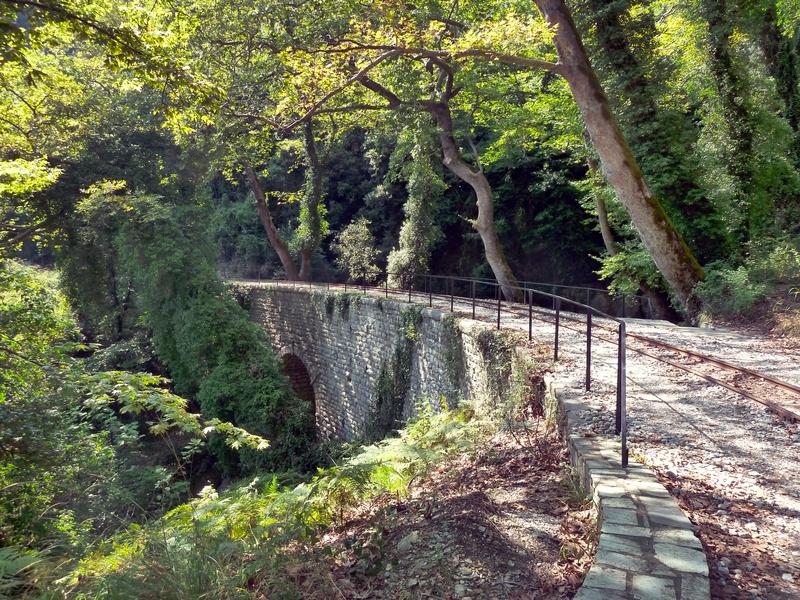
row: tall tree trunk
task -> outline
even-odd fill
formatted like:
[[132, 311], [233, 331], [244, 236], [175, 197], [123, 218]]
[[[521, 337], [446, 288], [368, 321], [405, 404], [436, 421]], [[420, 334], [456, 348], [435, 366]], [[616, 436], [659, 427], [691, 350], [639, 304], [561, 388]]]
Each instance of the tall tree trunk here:
[[293, 281], [299, 279], [299, 274], [292, 257], [287, 246], [283, 240], [274, 224], [264, 191], [255, 172], [250, 164], [246, 162], [244, 164], [246, 176], [255, 196], [258, 211], [261, 222], [266, 232], [270, 244], [277, 254], [286, 273], [287, 279]]
[[778, 24], [778, 20], [776, 4], [773, 0], [768, 6], [764, 14], [759, 40], [764, 56], [766, 68], [771, 77], [775, 80], [777, 91], [784, 105], [783, 115], [795, 134], [794, 149], [794, 161], [796, 165], [800, 165], [800, 58], [797, 45], [800, 41], [800, 25], [798, 25], [793, 40], [782, 33]]
[[619, 251], [615, 240], [613, 234], [608, 217], [607, 208], [604, 200], [600, 194], [595, 194], [595, 205], [598, 216], [598, 220], [601, 234], [606, 250], [610, 256], [616, 256]]
[[747, 101], [749, 90], [736, 65], [731, 46], [731, 37], [733, 33], [733, 26], [727, 9], [726, 0], [701, 0], [700, 4], [703, 15], [707, 22], [709, 49], [709, 68], [721, 103], [727, 126], [727, 132], [730, 142], [730, 150], [725, 158], [726, 171], [736, 182], [736, 188], [734, 204], [747, 207], [746, 218], [736, 227], [737, 241], [741, 245], [749, 239], [751, 230], [755, 225], [759, 207], [753, 205], [753, 188], [755, 173], [753, 167], [755, 162], [753, 133], [754, 127]]
[[660, 106], [659, 96], [673, 70], [668, 63], [659, 63], [656, 53], [657, 26], [652, 14], [647, 9], [637, 16], [630, 15], [631, 0], [590, 0], [593, 44], [588, 44], [589, 51], [596, 47], [592, 58], [596, 72], [606, 87], [610, 101], [618, 116], [621, 128], [647, 180], [653, 182], [653, 191], [693, 252], [704, 260], [715, 260], [725, 256], [728, 243], [724, 236], [725, 228], [707, 192], [699, 184], [699, 174], [693, 155], [694, 126], [688, 114]]
[[605, 176], [629, 214], [644, 243], [676, 297], [690, 315], [697, 312], [698, 306], [692, 290], [703, 275], [701, 267], [646, 184], [641, 171], [610, 109], [608, 100], [590, 62], [570, 14], [563, 0], [535, 0], [547, 23], [556, 29], [555, 43], [563, 73], [582, 115], [592, 143], [600, 158]]
[[492, 189], [484, 173], [480, 170], [473, 170], [463, 159], [454, 138], [451, 112], [447, 102], [433, 102], [426, 106], [434, 117], [439, 127], [439, 137], [443, 153], [443, 164], [457, 177], [471, 186], [477, 197], [478, 216], [471, 224], [479, 234], [483, 243], [486, 258], [496, 279], [501, 286], [505, 299], [512, 301], [522, 301], [522, 294], [515, 276], [505, 257], [495, 226]]
[[309, 120], [304, 123], [304, 148], [306, 156], [306, 180], [304, 194], [304, 205], [301, 214], [302, 243], [300, 251], [301, 265], [299, 273], [300, 280], [309, 281], [312, 277], [312, 258], [321, 240], [322, 223], [319, 209], [323, 195], [323, 167], [317, 150], [312, 122]]

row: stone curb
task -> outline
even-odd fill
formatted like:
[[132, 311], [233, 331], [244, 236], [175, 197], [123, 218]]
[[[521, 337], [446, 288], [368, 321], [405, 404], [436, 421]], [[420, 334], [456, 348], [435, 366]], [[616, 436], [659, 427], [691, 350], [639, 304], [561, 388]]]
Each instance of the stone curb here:
[[706, 600], [711, 598], [706, 557], [699, 539], [695, 535], [692, 524], [666, 489], [648, 468], [631, 460], [627, 469], [621, 466], [619, 440], [610, 436], [584, 437], [576, 432], [580, 424], [579, 414], [584, 410], [583, 402], [566, 392], [557, 392], [553, 377], [549, 375], [545, 377], [546, 393], [546, 409], [550, 415], [557, 415], [561, 434], [568, 444], [570, 459], [585, 490], [590, 491], [598, 513], [599, 541], [594, 562], [574, 600], [609, 600], [626, 599], [649, 600]]

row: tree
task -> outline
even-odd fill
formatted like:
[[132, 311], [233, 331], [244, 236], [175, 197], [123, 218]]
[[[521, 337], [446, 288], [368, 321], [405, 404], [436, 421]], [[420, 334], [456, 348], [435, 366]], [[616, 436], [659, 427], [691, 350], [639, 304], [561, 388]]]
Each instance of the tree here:
[[333, 249], [337, 257], [337, 265], [348, 274], [349, 279], [357, 282], [374, 283], [381, 271], [375, 263], [378, 253], [375, 247], [375, 239], [369, 229], [370, 222], [362, 217], [352, 222], [337, 236], [336, 241], [333, 245]]
[[[326, 85], [300, 105], [299, 115], [289, 126], [321, 111], [372, 110], [396, 109], [406, 103], [429, 111], [438, 122], [445, 166], [473, 187], [480, 210], [475, 225], [484, 242], [489, 263], [508, 296], [514, 283], [494, 229], [491, 190], [482, 171], [470, 167], [462, 158], [453, 134], [453, 122], [450, 104], [462, 89], [455, 77], [464, 64], [477, 61], [519, 69], [543, 69], [566, 78], [607, 177], [631, 217], [643, 241], [678, 300], [692, 312], [695, 308], [691, 290], [703, 275], [701, 267], [650, 190], [611, 111], [609, 103], [588, 58], [566, 5], [560, 0], [542, 0], [537, 3], [545, 22], [532, 15], [493, 6], [479, 19], [469, 22], [470, 12], [462, 5], [458, 14], [446, 18], [435, 8], [416, 11], [414, 21], [377, 2], [350, 27], [326, 34], [324, 44], [302, 49], [296, 41], [291, 65], [296, 71], [309, 64], [297, 81], [306, 83], [310, 71], [328, 73]], [[383, 83], [395, 82], [408, 91], [410, 75], [396, 77], [390, 72], [398, 63], [418, 78], [429, 72], [428, 96], [403, 97]], [[349, 94], [350, 105], [340, 99], [356, 83], [373, 93], [365, 97]], [[548, 45], [552, 38], [559, 62], [548, 61]]]

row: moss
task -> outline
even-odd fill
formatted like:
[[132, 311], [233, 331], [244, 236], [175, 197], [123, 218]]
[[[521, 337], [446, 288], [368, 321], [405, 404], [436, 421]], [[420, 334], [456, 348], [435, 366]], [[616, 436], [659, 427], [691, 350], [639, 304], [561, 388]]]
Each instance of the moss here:
[[326, 293], [324, 299], [325, 311], [329, 319], [332, 318], [335, 310], [336, 302], [336, 294]]
[[443, 332], [442, 339], [446, 374], [451, 388], [454, 394], [458, 394], [461, 388], [461, 384], [465, 375], [465, 360], [461, 334], [456, 318], [451, 315], [446, 315], [442, 322]]
[[419, 337], [418, 327], [422, 319], [422, 309], [416, 305], [402, 308], [400, 315], [400, 335], [391, 359], [383, 363], [376, 382], [376, 400], [374, 412], [367, 429], [367, 437], [372, 440], [382, 439], [397, 429], [400, 425], [406, 400], [410, 389], [413, 357]]
[[242, 309], [249, 312], [252, 305], [252, 287], [240, 284], [231, 283], [226, 286], [232, 297]]
[[508, 332], [491, 329], [483, 329], [478, 334], [476, 339], [478, 348], [484, 360], [485, 367], [491, 390], [499, 398], [505, 397], [508, 392], [512, 366], [513, 350], [516, 343], [514, 336]]
[[339, 315], [341, 319], [345, 320], [349, 320], [349, 313], [351, 300], [351, 296], [348, 294], [338, 294], [336, 297], [336, 308]]

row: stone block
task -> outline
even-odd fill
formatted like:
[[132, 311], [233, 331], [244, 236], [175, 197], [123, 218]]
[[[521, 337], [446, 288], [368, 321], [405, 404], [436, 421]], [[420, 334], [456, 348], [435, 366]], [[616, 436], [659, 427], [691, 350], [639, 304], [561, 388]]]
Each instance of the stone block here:
[[673, 509], [651, 510], [647, 510], [647, 516], [650, 522], [651, 526], [665, 526], [673, 528], [692, 530], [693, 526], [691, 522], [680, 510], [676, 505]]
[[637, 600], [675, 600], [677, 598], [673, 580], [669, 578], [635, 574], [632, 579], [633, 597]]
[[599, 541], [598, 548], [603, 548], [611, 552], [627, 554], [641, 557], [644, 553], [641, 544], [643, 540], [639, 538], [635, 538], [624, 537], [612, 534], [605, 533], [601, 533]]
[[680, 587], [679, 600], [707, 600], [710, 596], [710, 584], [708, 578], [698, 575], [683, 575], [680, 579]]
[[692, 531], [684, 528], [667, 528], [655, 527], [653, 530], [655, 542], [667, 543], [702, 550], [702, 545], [700, 541]]
[[598, 588], [606, 590], [611, 590], [624, 591], [626, 588], [626, 583], [627, 573], [623, 570], [606, 567], [599, 565], [593, 565], [583, 582], [582, 589], [587, 587], [592, 588]]
[[595, 588], [581, 587], [574, 597], [574, 600], [628, 600], [629, 596], [624, 592], [605, 589]]
[[637, 572], [647, 572], [648, 566], [646, 559], [640, 555], [626, 554], [611, 551], [601, 545], [598, 549], [595, 559], [595, 563], [599, 565], [604, 565], [628, 571]]
[[601, 533], [606, 533], [632, 537], [649, 538], [651, 537], [651, 531], [649, 527], [622, 525], [604, 522], [601, 527]]
[[623, 525], [629, 525], [638, 526], [639, 524], [638, 516], [635, 510], [620, 508], [616, 508], [606, 507], [604, 503], [601, 516], [603, 523], [613, 523]]
[[636, 510], [636, 503], [632, 499], [625, 497], [610, 497], [602, 499], [602, 505], [604, 510], [606, 507], [613, 508], [618, 508]]
[[708, 576], [708, 567], [705, 554], [702, 551], [672, 544], [662, 543], [655, 543], [654, 548], [657, 560], [667, 567], [676, 571], [683, 573], [690, 573]]

